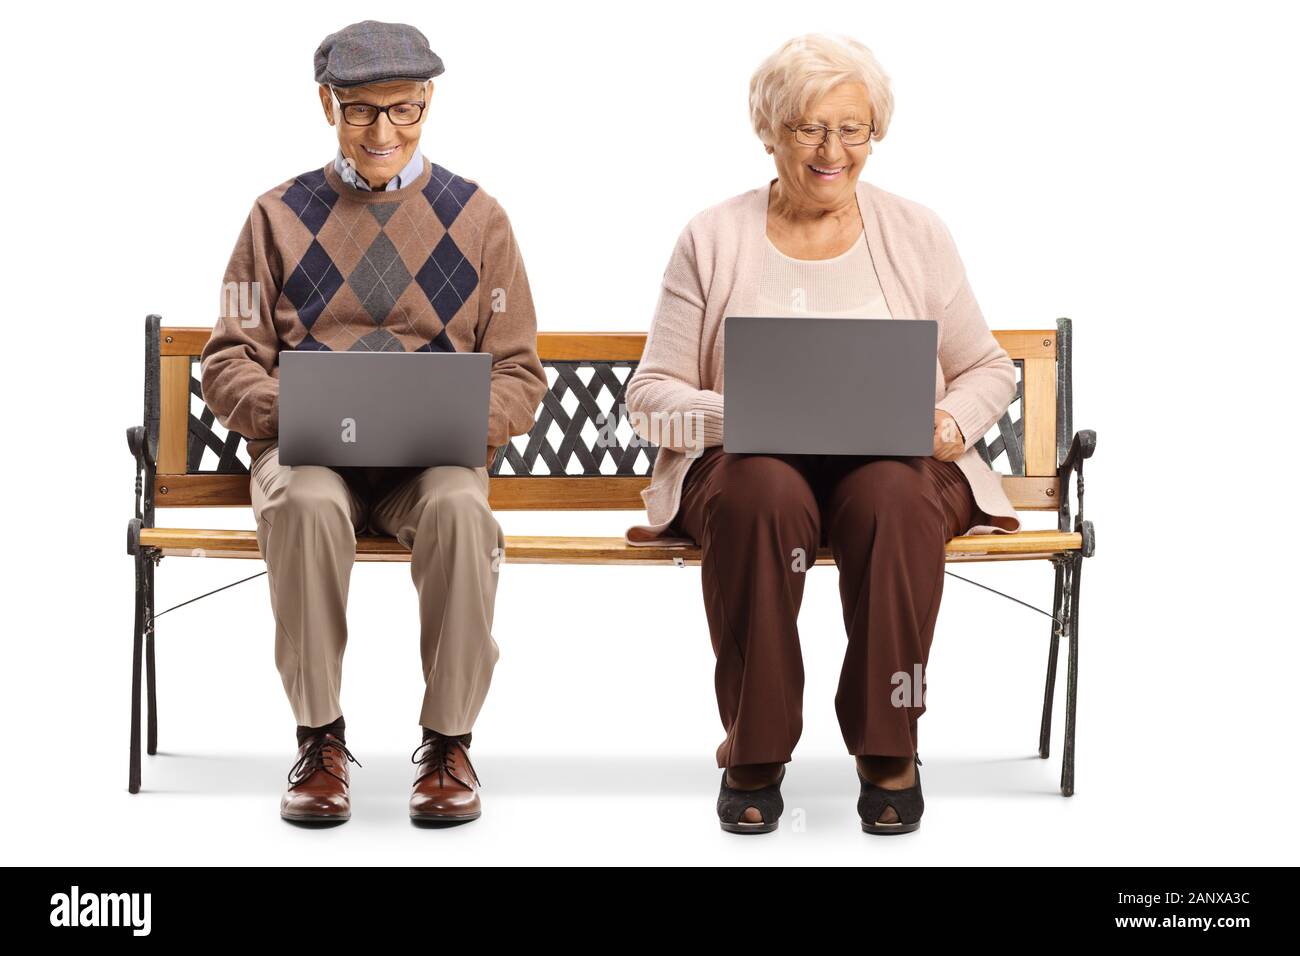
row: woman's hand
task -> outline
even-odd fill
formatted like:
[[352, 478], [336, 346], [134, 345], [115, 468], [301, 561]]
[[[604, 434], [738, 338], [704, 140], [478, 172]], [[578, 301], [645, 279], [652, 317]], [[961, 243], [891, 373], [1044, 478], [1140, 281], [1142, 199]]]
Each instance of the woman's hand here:
[[942, 461], [954, 461], [960, 458], [965, 452], [964, 437], [954, 418], [946, 411], [936, 408], [934, 419], [934, 449], [931, 456]]

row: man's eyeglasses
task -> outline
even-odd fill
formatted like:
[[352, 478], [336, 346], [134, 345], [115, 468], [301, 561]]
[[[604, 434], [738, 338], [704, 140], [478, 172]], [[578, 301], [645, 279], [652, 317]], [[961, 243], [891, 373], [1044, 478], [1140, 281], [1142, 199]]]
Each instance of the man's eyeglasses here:
[[874, 123], [870, 124], [851, 124], [832, 129], [822, 124], [804, 124], [796, 126], [785, 124], [787, 129], [793, 132], [798, 143], [808, 146], [820, 146], [831, 132], [836, 132], [843, 146], [860, 146], [866, 144], [874, 132]]
[[374, 124], [381, 112], [386, 114], [390, 123], [395, 126], [411, 126], [419, 122], [426, 104], [422, 102], [399, 103], [382, 106], [358, 102], [344, 103], [335, 95], [341, 109], [343, 118], [348, 125], [363, 127]]

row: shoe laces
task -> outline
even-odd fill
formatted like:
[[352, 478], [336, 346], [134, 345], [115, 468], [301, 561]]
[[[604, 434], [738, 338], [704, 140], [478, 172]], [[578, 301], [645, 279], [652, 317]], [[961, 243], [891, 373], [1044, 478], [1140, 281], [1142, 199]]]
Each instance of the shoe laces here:
[[324, 771], [342, 782], [347, 783], [346, 779], [334, 769], [338, 758], [335, 754], [327, 754], [327, 751], [336, 751], [342, 754], [347, 760], [362, 766], [350, 752], [341, 740], [328, 733], [311, 737], [306, 748], [298, 760], [290, 770], [287, 778], [291, 789], [306, 781], [317, 771]]
[[415, 783], [435, 773], [447, 774], [466, 786], [471, 786], [470, 782], [457, 774], [453, 752], [453, 745], [459, 745], [460, 754], [474, 780], [478, 781], [477, 773], [470, 760], [466, 749], [470, 735], [448, 736], [435, 733], [421, 742], [412, 754], [411, 762], [421, 766], [421, 771], [415, 779]]

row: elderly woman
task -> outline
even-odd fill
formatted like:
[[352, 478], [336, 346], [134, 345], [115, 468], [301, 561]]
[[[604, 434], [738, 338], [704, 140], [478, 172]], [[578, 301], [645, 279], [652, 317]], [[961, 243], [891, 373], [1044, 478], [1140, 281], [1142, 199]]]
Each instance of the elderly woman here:
[[[866, 47], [850, 39], [810, 36], [792, 39], [760, 65], [749, 86], [753, 129], [775, 161], [776, 179], [698, 213], [685, 227], [672, 254], [642, 359], [625, 398], [639, 435], [660, 444], [651, 485], [644, 493], [649, 523], [627, 531], [633, 545], [692, 539], [701, 546], [705, 608], [716, 658], [715, 685], [725, 736], [715, 755], [723, 774], [717, 812], [728, 832], [770, 832], [778, 826], [784, 769], [801, 734], [803, 672], [797, 623], [806, 569], [820, 545], [830, 547], [837, 565], [848, 642], [836, 698], [837, 717], [860, 780], [858, 810], [867, 833], [897, 833], [917, 830], [923, 806], [917, 758], [917, 720], [924, 711], [923, 678], [942, 591], [946, 541], [957, 534], [1018, 531], [1018, 516], [974, 445], [1015, 397], [1014, 366], [983, 320], [949, 231], [930, 209], [859, 180], [874, 141], [884, 139], [893, 111], [889, 79]], [[723, 449], [723, 318], [755, 314], [790, 317], [789, 348], [798, 349], [800, 316], [937, 320], [939, 337], [932, 455], [924, 457], [726, 453]]]

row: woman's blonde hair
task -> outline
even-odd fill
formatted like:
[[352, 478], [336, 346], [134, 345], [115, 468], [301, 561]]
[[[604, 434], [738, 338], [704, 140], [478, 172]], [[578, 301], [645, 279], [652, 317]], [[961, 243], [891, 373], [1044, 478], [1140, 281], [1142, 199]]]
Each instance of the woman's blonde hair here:
[[790, 40], [765, 59], [752, 76], [749, 89], [749, 102], [752, 126], [760, 139], [768, 146], [775, 145], [783, 124], [799, 120], [813, 103], [842, 82], [861, 83], [867, 88], [874, 126], [873, 140], [884, 139], [892, 115], [893, 101], [890, 80], [868, 47], [849, 37], [818, 34], [808, 34]]

